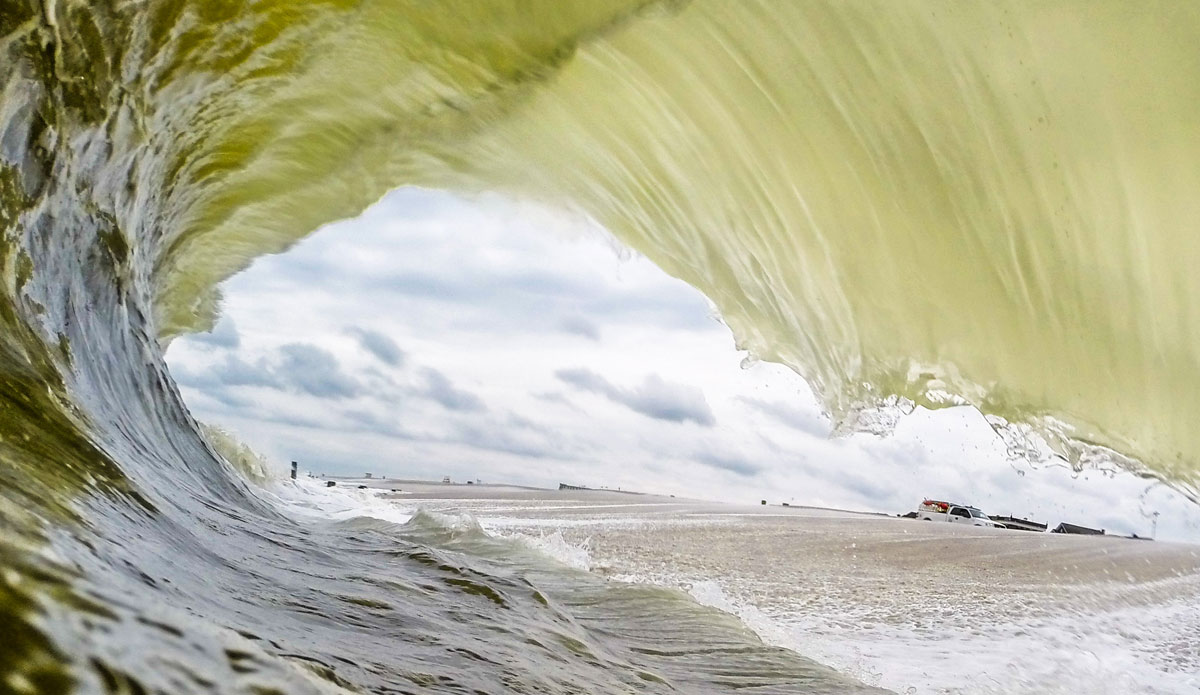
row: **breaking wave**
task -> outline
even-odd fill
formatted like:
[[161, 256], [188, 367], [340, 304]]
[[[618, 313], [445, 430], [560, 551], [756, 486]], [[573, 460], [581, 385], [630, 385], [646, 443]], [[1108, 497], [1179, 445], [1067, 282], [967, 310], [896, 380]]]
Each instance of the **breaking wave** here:
[[[405, 539], [411, 530], [310, 528], [282, 518], [201, 435], [164, 366], [161, 347], [174, 336], [211, 326], [219, 307], [218, 284], [262, 254], [279, 252], [326, 222], [352, 215], [400, 184], [503, 193], [586, 215], [713, 300], [745, 350], [796, 369], [843, 427], [872, 427], [872, 408], [971, 402], [986, 414], [1017, 455], [1049, 451], [1078, 465], [1113, 460], [1195, 496], [1200, 485], [1200, 356], [1200, 236], [1200, 121], [1200, 4], [1135, 7], [1125, 2], [736, 2], [388, 0], [75, 2], [8, 0], [0, 8], [0, 514], [7, 530], [0, 542], [0, 624], [16, 645], [0, 655], [0, 676], [18, 693], [68, 688], [204, 691], [222, 683], [349, 687], [334, 665], [348, 660], [354, 683], [382, 682], [365, 638], [341, 637], [319, 617], [332, 604], [365, 633], [380, 628], [381, 599], [347, 594], [354, 581], [373, 597], [388, 582], [367, 564], [346, 575], [346, 548], [408, 568], [415, 619], [391, 630], [415, 651], [401, 669], [416, 687], [442, 687], [451, 652], [491, 663], [468, 645], [432, 645], [420, 635], [452, 633], [454, 621], [427, 586], [488, 598], [527, 591], [515, 579], [486, 590], [474, 573], [414, 546], [395, 555], [378, 538]], [[572, 638], [554, 641], [547, 658], [622, 665]], [[594, 674], [596, 688], [643, 686], [650, 671], [633, 665], [613, 684]], [[533, 597], [528, 620], [555, 622]]]

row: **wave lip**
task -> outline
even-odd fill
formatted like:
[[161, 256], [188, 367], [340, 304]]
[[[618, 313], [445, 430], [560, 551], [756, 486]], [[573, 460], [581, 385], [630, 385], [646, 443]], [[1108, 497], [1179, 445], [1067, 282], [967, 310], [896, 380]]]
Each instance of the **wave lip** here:
[[[1080, 466], [1099, 456], [1159, 477], [1195, 496], [1200, 438], [1189, 417], [1200, 409], [1200, 286], [1189, 271], [1200, 259], [1196, 124], [1200, 60], [1190, 44], [1200, 26], [1200, 9], [1132, 13], [1119, 1], [1038, 5], [1004, 1], [977, 8], [904, 0], [866, 9], [838, 3], [567, 3], [424, 6], [378, 1], [222, 10], [187, 2], [86, 9], [17, 8], [5, 18], [5, 219], [19, 220], [23, 293], [39, 304], [19, 312], [49, 346], [61, 344], [58, 328], [103, 315], [97, 326], [64, 332], [70, 346], [119, 346], [209, 326], [219, 303], [216, 285], [260, 254], [278, 252], [325, 222], [351, 215], [399, 184], [500, 191], [585, 213], [714, 301], [744, 349], [802, 373], [838, 423], [860, 423], [859, 412], [894, 396], [931, 408], [967, 401], [1001, 422], [1032, 426], [1054, 454]], [[69, 372], [106, 358], [85, 356]]]
[[[1122, 2], [1059, 3], [1035, 7], [1008, 1], [965, 10], [950, 3], [892, 2], [866, 9], [841, 3], [699, 2], [683, 4], [549, 3], [532, 16], [505, 4], [474, 23], [470, 6], [424, 10], [378, 2], [353, 10], [311, 8], [238, 64], [246, 73], [305, 37], [328, 49], [298, 64], [277, 60], [266, 74], [215, 81], [187, 119], [188, 135], [173, 156], [186, 163], [167, 197], [170, 243], [161, 246], [155, 269], [156, 324], [164, 336], [205, 324], [215, 307], [214, 286], [259, 253], [278, 251], [327, 220], [350, 215], [398, 184], [503, 192], [584, 213], [713, 300], [745, 350], [790, 365], [810, 382], [836, 421], [855, 423], [860, 411], [895, 395], [932, 408], [965, 401], [1008, 423], [1031, 424], [1056, 454], [1078, 465], [1103, 452], [1195, 494], [1200, 439], [1189, 417], [1200, 409], [1200, 364], [1193, 348], [1200, 326], [1200, 287], [1191, 277], [1200, 249], [1192, 229], [1200, 216], [1196, 109], [1200, 61], [1191, 47], [1200, 19], [1195, 7], [1132, 14]], [[166, 112], [182, 109], [171, 100], [154, 106]], [[216, 29], [210, 51], [224, 50]], [[190, 74], [182, 60], [171, 77]]]

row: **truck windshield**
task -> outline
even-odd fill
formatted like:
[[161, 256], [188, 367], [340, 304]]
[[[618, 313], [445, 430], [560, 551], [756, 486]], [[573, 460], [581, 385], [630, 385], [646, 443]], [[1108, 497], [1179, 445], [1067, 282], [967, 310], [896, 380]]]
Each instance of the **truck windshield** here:
[[978, 509], [969, 509], [970, 513], [972, 517], [979, 518], [989, 518]]

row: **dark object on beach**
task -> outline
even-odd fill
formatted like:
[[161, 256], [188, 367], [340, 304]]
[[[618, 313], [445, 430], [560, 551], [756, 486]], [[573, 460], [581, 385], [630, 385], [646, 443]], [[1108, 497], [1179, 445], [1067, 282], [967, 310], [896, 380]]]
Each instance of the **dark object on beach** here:
[[760, 504], [765, 506], [767, 503], [768, 502], [764, 499], [762, 499]]
[[558, 488], [560, 491], [565, 490], [588, 490], [591, 489], [584, 486], [571, 485], [564, 483], [560, 483]]
[[367, 489], [367, 486], [365, 485], [360, 485], [359, 484], [358, 489]]
[[1033, 521], [1026, 519], [1007, 516], [990, 516], [992, 520], [1003, 524], [1010, 529], [1031, 531], [1038, 532], [1045, 532], [1047, 528], [1047, 524]]
[[899, 518], [913, 519], [917, 518], [917, 511], [911, 511], [902, 515], [898, 515]]
[[327, 481], [326, 483], [326, 487], [332, 487], [336, 485], [336, 481]]
[[1099, 530], [1062, 522], [1050, 532], [1053, 533], [1072, 534], [1085, 535], [1105, 535], [1105, 531], [1102, 529]]
[[473, 485], [474, 483], [474, 481], [468, 480], [466, 484], [469, 485]]
[[785, 502], [781, 504], [783, 505], [781, 506], [785, 507], [789, 507], [790, 505], [789, 503]]
[[293, 460], [291, 463], [291, 472], [290, 476], [293, 481], [297, 478], [298, 462]]

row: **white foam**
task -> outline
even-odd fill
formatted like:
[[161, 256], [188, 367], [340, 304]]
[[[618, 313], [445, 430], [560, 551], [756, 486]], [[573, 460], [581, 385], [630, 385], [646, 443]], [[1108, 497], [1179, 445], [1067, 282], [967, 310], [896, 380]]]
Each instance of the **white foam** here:
[[[589, 538], [572, 542], [562, 532], [592, 527], [597, 531], [729, 523], [711, 516], [662, 518], [655, 514], [606, 514], [561, 518], [519, 517], [514, 511], [551, 511], [534, 505], [489, 505], [463, 513], [461, 499], [429, 512], [452, 528], [469, 526], [512, 541], [564, 565], [586, 571], [600, 571], [613, 580], [681, 588], [702, 604], [731, 613], [768, 644], [788, 648], [863, 682], [908, 695], [997, 695], [1016, 692], [1046, 695], [1069, 693], [1146, 693], [1152, 695], [1194, 695], [1200, 691], [1200, 606], [1184, 600], [1154, 602], [1140, 607], [1106, 599], [1093, 610], [1023, 611], [1020, 604], [997, 606], [997, 612], [956, 612], [952, 606], [911, 604], [883, 614], [840, 601], [771, 600], [756, 592], [752, 579], [731, 573], [716, 577], [692, 566], [687, 574], [669, 563], [623, 562], [619, 556], [595, 560]], [[387, 491], [343, 486], [328, 488], [315, 481], [282, 481], [265, 491], [284, 511], [298, 515], [336, 520], [365, 516], [400, 523], [408, 522], [417, 509], [385, 496]], [[820, 585], [797, 586], [792, 596], [806, 598], [823, 590]], [[1193, 596], [1195, 591], [1187, 587], [1178, 595]], [[915, 614], [931, 613], [927, 620]]]
[[[372, 488], [360, 489], [349, 486], [326, 487], [323, 483], [309, 480], [282, 480], [263, 488], [260, 493], [284, 512], [296, 516], [338, 521], [362, 517], [374, 518], [400, 524], [409, 522], [417, 510], [393, 499], [390, 491]], [[504, 517], [489, 517], [482, 523], [473, 512], [424, 509], [424, 512], [451, 530], [466, 532], [477, 529], [496, 537], [507, 538], [562, 564], [588, 572], [593, 566], [587, 541], [576, 544], [568, 542], [558, 530], [536, 534], [506, 531], [509, 525], [529, 526], [529, 520]], [[568, 521], [563, 519], [547, 519], [547, 527], [559, 527]]]
[[261, 494], [286, 513], [302, 517], [317, 518], [332, 520], [345, 520], [360, 517], [375, 518], [399, 524], [408, 523], [415, 511], [382, 496], [393, 494], [386, 490], [368, 488], [358, 489], [348, 486], [325, 487], [324, 483], [304, 479], [279, 481], [264, 487]]
[[908, 695], [996, 695], [1014, 693], [1056, 695], [1069, 693], [1175, 695], [1200, 693], [1195, 637], [1200, 629], [1200, 607], [1183, 602], [1026, 622], [1000, 622], [985, 626], [948, 625], [944, 631], [928, 632], [817, 615], [769, 614], [754, 605], [731, 598], [716, 580], [693, 581], [687, 590], [699, 602], [734, 615], [769, 644], [791, 649], [863, 682]]
[[559, 530], [552, 533], [544, 533], [537, 535], [522, 533], [511, 533], [502, 535], [532, 550], [536, 551], [565, 565], [584, 571], [592, 571], [593, 565], [590, 550], [590, 542], [586, 540], [581, 543], [572, 543], [566, 540]]

